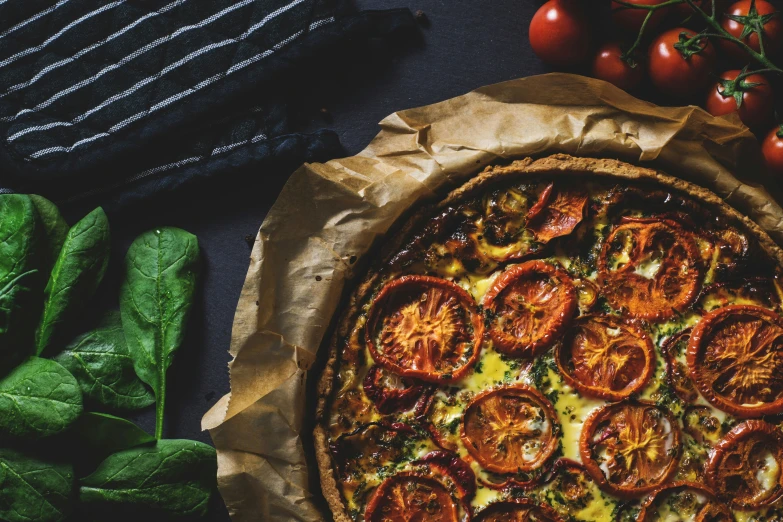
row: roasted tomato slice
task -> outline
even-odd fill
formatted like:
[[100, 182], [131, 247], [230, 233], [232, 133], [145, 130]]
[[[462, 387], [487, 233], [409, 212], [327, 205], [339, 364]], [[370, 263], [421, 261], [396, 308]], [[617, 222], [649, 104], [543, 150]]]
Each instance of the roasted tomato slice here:
[[716, 494], [739, 510], [754, 510], [775, 502], [783, 493], [783, 433], [773, 425], [761, 420], [750, 420], [737, 425], [720, 441], [715, 445], [705, 466], [706, 483], [715, 490]]
[[672, 388], [680, 399], [688, 403], [695, 402], [698, 398], [698, 392], [693, 382], [690, 377], [687, 366], [683, 361], [685, 355], [692, 330], [688, 328], [667, 339], [663, 344], [661, 348], [666, 364], [666, 378], [668, 383]]
[[642, 504], [636, 522], [650, 522], [676, 520], [693, 520], [707, 522], [734, 522], [734, 516], [728, 507], [716, 498], [712, 491], [700, 484], [692, 482], [675, 482], [660, 488], [651, 494]]
[[534, 233], [538, 242], [547, 243], [555, 238], [570, 234], [583, 219], [588, 199], [588, 195], [586, 191], [575, 189], [556, 188], [553, 183], [544, 189], [535, 205], [531, 207], [527, 217], [527, 228]]
[[474, 518], [474, 522], [562, 522], [562, 518], [550, 507], [544, 504], [539, 504], [532, 500], [523, 498], [516, 501], [502, 501], [493, 503], [486, 507]]
[[580, 454], [586, 469], [601, 488], [612, 494], [623, 497], [641, 496], [654, 490], [668, 480], [676, 470], [680, 452], [680, 435], [677, 421], [652, 403], [642, 402], [627, 402], [604, 406], [592, 413], [585, 423], [580, 438]]
[[574, 313], [576, 308], [576, 293], [570, 277], [563, 269], [540, 260], [533, 260], [511, 267], [499, 277], [484, 297], [483, 304], [492, 320], [489, 333], [496, 350], [515, 357], [532, 357], [552, 344], [554, 339], [563, 332]]
[[780, 307], [780, 299], [772, 279], [766, 278], [749, 278], [744, 280], [734, 281], [726, 281], [712, 284], [703, 289], [698, 300], [698, 305], [706, 312], [732, 304], [739, 304], [756, 305], [771, 309]]
[[701, 279], [701, 253], [692, 235], [675, 222], [666, 220], [624, 218], [623, 222], [612, 230], [604, 244], [598, 259], [599, 280], [603, 287], [606, 298], [614, 308], [624, 310], [632, 317], [655, 321], [667, 319], [686, 309], [696, 297]]
[[555, 411], [550, 402], [537, 390], [521, 385], [489, 390], [479, 394], [470, 402], [464, 412], [461, 436], [463, 443], [473, 458], [485, 469], [492, 472], [510, 474], [529, 471], [539, 468], [550, 458], [558, 446], [558, 437]]
[[563, 341], [558, 344], [556, 351], [556, 362], [561, 373], [566, 382], [583, 394], [612, 401], [619, 401], [639, 391], [646, 383], [652, 375], [655, 357], [652, 341], [641, 329], [611, 316], [588, 316], [577, 318]]
[[368, 372], [364, 379], [363, 386], [365, 393], [375, 404], [379, 412], [383, 414], [389, 414], [400, 411], [406, 411], [412, 409], [425, 394], [426, 387], [410, 379], [402, 377], [390, 372], [379, 365], [374, 365]]
[[387, 479], [378, 487], [368, 504], [365, 513], [365, 522], [398, 522], [421, 521], [444, 522], [459, 522], [459, 513], [457, 504], [445, 486], [433, 478], [419, 475], [414, 473], [402, 472]]
[[425, 276], [403, 276], [386, 284], [379, 292], [371, 306], [366, 331], [366, 343], [375, 361], [388, 370], [401, 376], [415, 378], [430, 382], [454, 382], [465, 375], [478, 358], [483, 331], [483, 321], [471, 296], [456, 284], [440, 278]]
[[750, 417], [775, 414], [783, 412], [783, 336], [783, 319], [775, 313], [760, 307], [744, 305], [732, 305], [710, 312], [695, 326], [688, 345], [687, 362], [691, 376], [702, 395], [717, 408], [739, 417]]

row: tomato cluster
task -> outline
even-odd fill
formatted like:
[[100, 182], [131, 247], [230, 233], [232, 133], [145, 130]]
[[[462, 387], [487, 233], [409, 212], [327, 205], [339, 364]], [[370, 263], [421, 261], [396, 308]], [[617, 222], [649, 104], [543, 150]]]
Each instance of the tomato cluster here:
[[[766, 165], [771, 174], [783, 177], [783, 126], [772, 129], [775, 119], [775, 94], [773, 74], [781, 73], [780, 68], [761, 65], [749, 50], [759, 53], [769, 63], [780, 55], [783, 48], [783, 18], [769, 0], [741, 0], [729, 5], [717, 1], [714, 23], [720, 25], [717, 29], [704, 20], [711, 16], [712, 2], [697, 0], [692, 3], [702, 12], [697, 12], [688, 2], [666, 6], [670, 0], [607, 0], [589, 3], [581, 0], [549, 0], [541, 6], [532, 19], [528, 33], [532, 49], [545, 62], [556, 67], [588, 71], [592, 76], [609, 82], [627, 91], [651, 95], [653, 99], [678, 103], [698, 103], [715, 116], [737, 113], [743, 123], [759, 136]], [[598, 34], [613, 34], [611, 39], [603, 41]], [[610, 20], [611, 28], [600, 27], [604, 19]]]

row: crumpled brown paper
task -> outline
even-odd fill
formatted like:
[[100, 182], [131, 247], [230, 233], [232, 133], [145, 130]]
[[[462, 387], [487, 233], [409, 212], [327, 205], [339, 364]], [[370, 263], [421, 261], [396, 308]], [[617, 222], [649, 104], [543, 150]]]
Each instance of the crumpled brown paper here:
[[230, 353], [235, 357], [230, 366], [231, 391], [206, 414], [201, 425], [210, 431], [218, 452], [218, 485], [234, 522], [263, 522], [315, 521], [331, 518], [318, 510], [308, 487], [308, 473], [317, 474], [317, 469], [307, 469], [302, 441], [313, 435], [300, 432], [305, 417], [315, 413], [305, 410], [305, 372], [312, 363], [338, 306], [343, 288], [357, 276], [356, 263], [405, 211], [424, 198], [443, 196], [445, 187], [453, 187], [497, 160], [564, 152], [574, 155], [611, 157], [660, 169], [713, 190], [768, 231], [779, 244], [783, 244], [783, 210], [759, 184], [766, 182], [759, 165], [759, 148], [752, 134], [734, 118], [718, 119], [695, 107], [662, 108], [639, 100], [605, 82], [567, 74], [550, 74], [495, 84], [437, 104], [395, 113], [382, 121], [379, 135], [358, 156], [303, 166], [293, 174], [261, 226], [235, 316]]

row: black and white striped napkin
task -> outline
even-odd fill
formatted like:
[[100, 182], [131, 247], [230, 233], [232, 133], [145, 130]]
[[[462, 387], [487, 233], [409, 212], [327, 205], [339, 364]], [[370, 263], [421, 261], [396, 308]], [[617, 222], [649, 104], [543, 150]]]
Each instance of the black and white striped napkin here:
[[176, 186], [193, 177], [208, 176], [220, 171], [221, 159], [231, 156], [230, 164], [255, 161], [277, 154], [289, 155], [295, 163], [334, 155], [340, 143], [327, 131], [310, 135], [290, 134], [284, 103], [273, 94], [282, 77], [348, 35], [367, 37], [415, 25], [408, 10], [356, 13], [345, 0], [0, 0], [0, 187], [33, 190], [55, 187], [70, 197], [130, 186], [135, 197]]

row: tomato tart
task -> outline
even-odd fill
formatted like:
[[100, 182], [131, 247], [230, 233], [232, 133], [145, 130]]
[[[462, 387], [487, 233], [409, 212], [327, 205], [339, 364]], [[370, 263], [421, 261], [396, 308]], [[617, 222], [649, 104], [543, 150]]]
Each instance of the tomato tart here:
[[393, 237], [386, 238], [339, 314], [318, 389], [314, 438], [322, 490], [336, 522], [601, 521], [783, 521], [783, 287], [783, 251], [755, 224], [708, 191], [662, 173], [613, 160], [556, 156], [490, 167], [448, 195], [442, 202], [420, 208]]

